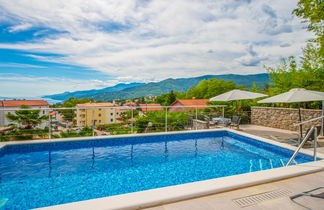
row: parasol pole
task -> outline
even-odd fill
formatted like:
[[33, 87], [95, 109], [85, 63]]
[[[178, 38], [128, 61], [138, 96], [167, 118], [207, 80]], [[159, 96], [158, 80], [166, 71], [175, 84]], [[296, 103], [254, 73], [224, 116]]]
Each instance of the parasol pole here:
[[324, 99], [322, 102], [322, 130], [321, 128], [322, 132], [322, 136], [324, 136], [324, 117], [323, 119], [324, 113]]
[[[299, 122], [302, 122], [301, 116], [300, 103], [298, 103], [298, 110], [299, 118]], [[299, 125], [300, 135], [300, 141], [302, 138], [302, 124]]]

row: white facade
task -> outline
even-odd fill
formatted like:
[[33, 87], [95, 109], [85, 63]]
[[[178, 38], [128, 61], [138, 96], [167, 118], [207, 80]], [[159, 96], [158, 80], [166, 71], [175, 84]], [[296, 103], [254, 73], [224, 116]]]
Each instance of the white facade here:
[[[0, 107], [0, 126], [7, 126], [11, 124], [15, 124], [15, 125], [19, 126], [19, 124], [15, 122], [10, 121], [6, 116], [7, 114], [12, 113], [10, 114], [15, 114], [15, 111], [20, 110], [22, 110], [20, 106], [16, 106], [18, 107]], [[44, 120], [41, 124], [36, 127], [43, 129], [49, 124], [48, 120]], [[29, 109], [40, 109], [49, 108], [49, 106], [29, 106]], [[49, 113], [49, 110], [40, 110], [40, 116], [47, 115], [48, 117]]]

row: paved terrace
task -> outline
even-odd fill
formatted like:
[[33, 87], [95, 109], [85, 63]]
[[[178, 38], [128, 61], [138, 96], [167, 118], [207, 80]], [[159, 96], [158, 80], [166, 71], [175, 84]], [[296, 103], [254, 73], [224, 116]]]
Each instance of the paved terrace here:
[[[246, 210], [267, 209], [271, 210], [276, 209], [282, 209], [287, 210], [294, 209], [324, 209], [324, 199], [317, 198], [308, 196], [304, 196], [297, 198], [293, 201], [288, 197], [290, 196], [319, 187], [324, 186], [324, 171], [319, 172], [282, 180], [264, 184], [244, 188], [197, 198], [171, 203], [149, 208], [146, 210], [201, 210], [230, 209], [242, 209]], [[278, 141], [291, 144], [293, 141], [290, 139], [296, 139], [299, 133], [285, 130], [253, 125], [242, 125], [240, 130], [247, 133]], [[277, 190], [284, 192], [282, 196], [270, 199], [269, 195], [266, 196], [267, 200], [263, 195], [263, 201], [260, 200], [252, 205], [243, 207], [234, 202], [233, 200], [246, 197], [273, 191]], [[324, 188], [323, 189], [312, 192], [315, 194], [324, 193]], [[320, 147], [318, 151], [324, 154], [324, 147]], [[308, 145], [309, 149], [312, 150], [311, 145]], [[324, 146], [322, 142], [321, 146]]]
[[[258, 136], [276, 141], [283, 143], [285, 143], [296, 146], [296, 144], [299, 143], [295, 140], [299, 138], [298, 132], [280, 129], [261, 126], [248, 124], [249, 125], [241, 125], [240, 127], [240, 131], [241, 131]], [[320, 137], [319, 144], [321, 144], [317, 147], [317, 151], [324, 154], [324, 141], [321, 139], [324, 137]], [[313, 150], [313, 145], [307, 142], [304, 146], [304, 148], [308, 148], [309, 150]]]
[[[146, 209], [151, 210], [218, 210], [222, 209], [253, 210], [259, 209], [270, 210], [276, 209], [291, 210], [319, 209], [323, 209], [324, 203], [324, 199], [307, 196], [296, 198], [295, 201], [299, 203], [299, 205], [290, 200], [289, 196], [293, 195], [322, 186], [324, 186], [324, 172], [320, 172], [297, 177], [274, 182], [245, 188], [198, 198], [162, 205]], [[253, 205], [242, 208], [232, 200], [235, 199], [271, 191], [278, 190], [288, 191], [288, 195], [278, 197], [278, 198], [266, 200]], [[313, 191], [314, 194], [323, 193], [324, 190]]]

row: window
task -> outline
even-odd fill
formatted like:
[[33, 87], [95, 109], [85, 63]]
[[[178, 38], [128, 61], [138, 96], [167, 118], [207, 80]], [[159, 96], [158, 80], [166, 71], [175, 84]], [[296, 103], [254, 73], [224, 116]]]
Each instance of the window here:
[[101, 109], [98, 110], [101, 111]]
[[109, 121], [113, 122], [113, 119], [112, 119]]
[[45, 110], [43, 110], [43, 114], [45, 115]]
[[101, 123], [101, 120], [99, 120], [99, 123]]
[[98, 114], [99, 117], [101, 117], [101, 114]]
[[118, 112], [115, 114], [119, 115], [119, 112]]
[[113, 113], [111, 113], [111, 116], [113, 116]]

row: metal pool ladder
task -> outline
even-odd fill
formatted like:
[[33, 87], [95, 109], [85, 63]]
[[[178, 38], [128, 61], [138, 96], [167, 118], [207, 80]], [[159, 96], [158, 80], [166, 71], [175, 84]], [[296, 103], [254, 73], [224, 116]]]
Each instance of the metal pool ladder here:
[[[314, 153], [313, 157], [315, 162], [317, 158], [316, 153], [317, 147], [316, 149], [317, 141], [317, 128], [316, 126], [312, 126], [311, 128], [305, 136], [304, 138], [298, 147], [295, 151], [294, 153], [286, 165], [288, 167], [295, 158], [308, 139], [309, 139], [312, 133], [314, 132]], [[305, 123], [311, 122], [317, 120], [322, 119], [324, 118], [324, 114], [323, 116], [315, 118], [302, 122], [295, 124], [295, 126], [297, 126], [301, 125]], [[323, 131], [323, 128], [322, 129]]]

